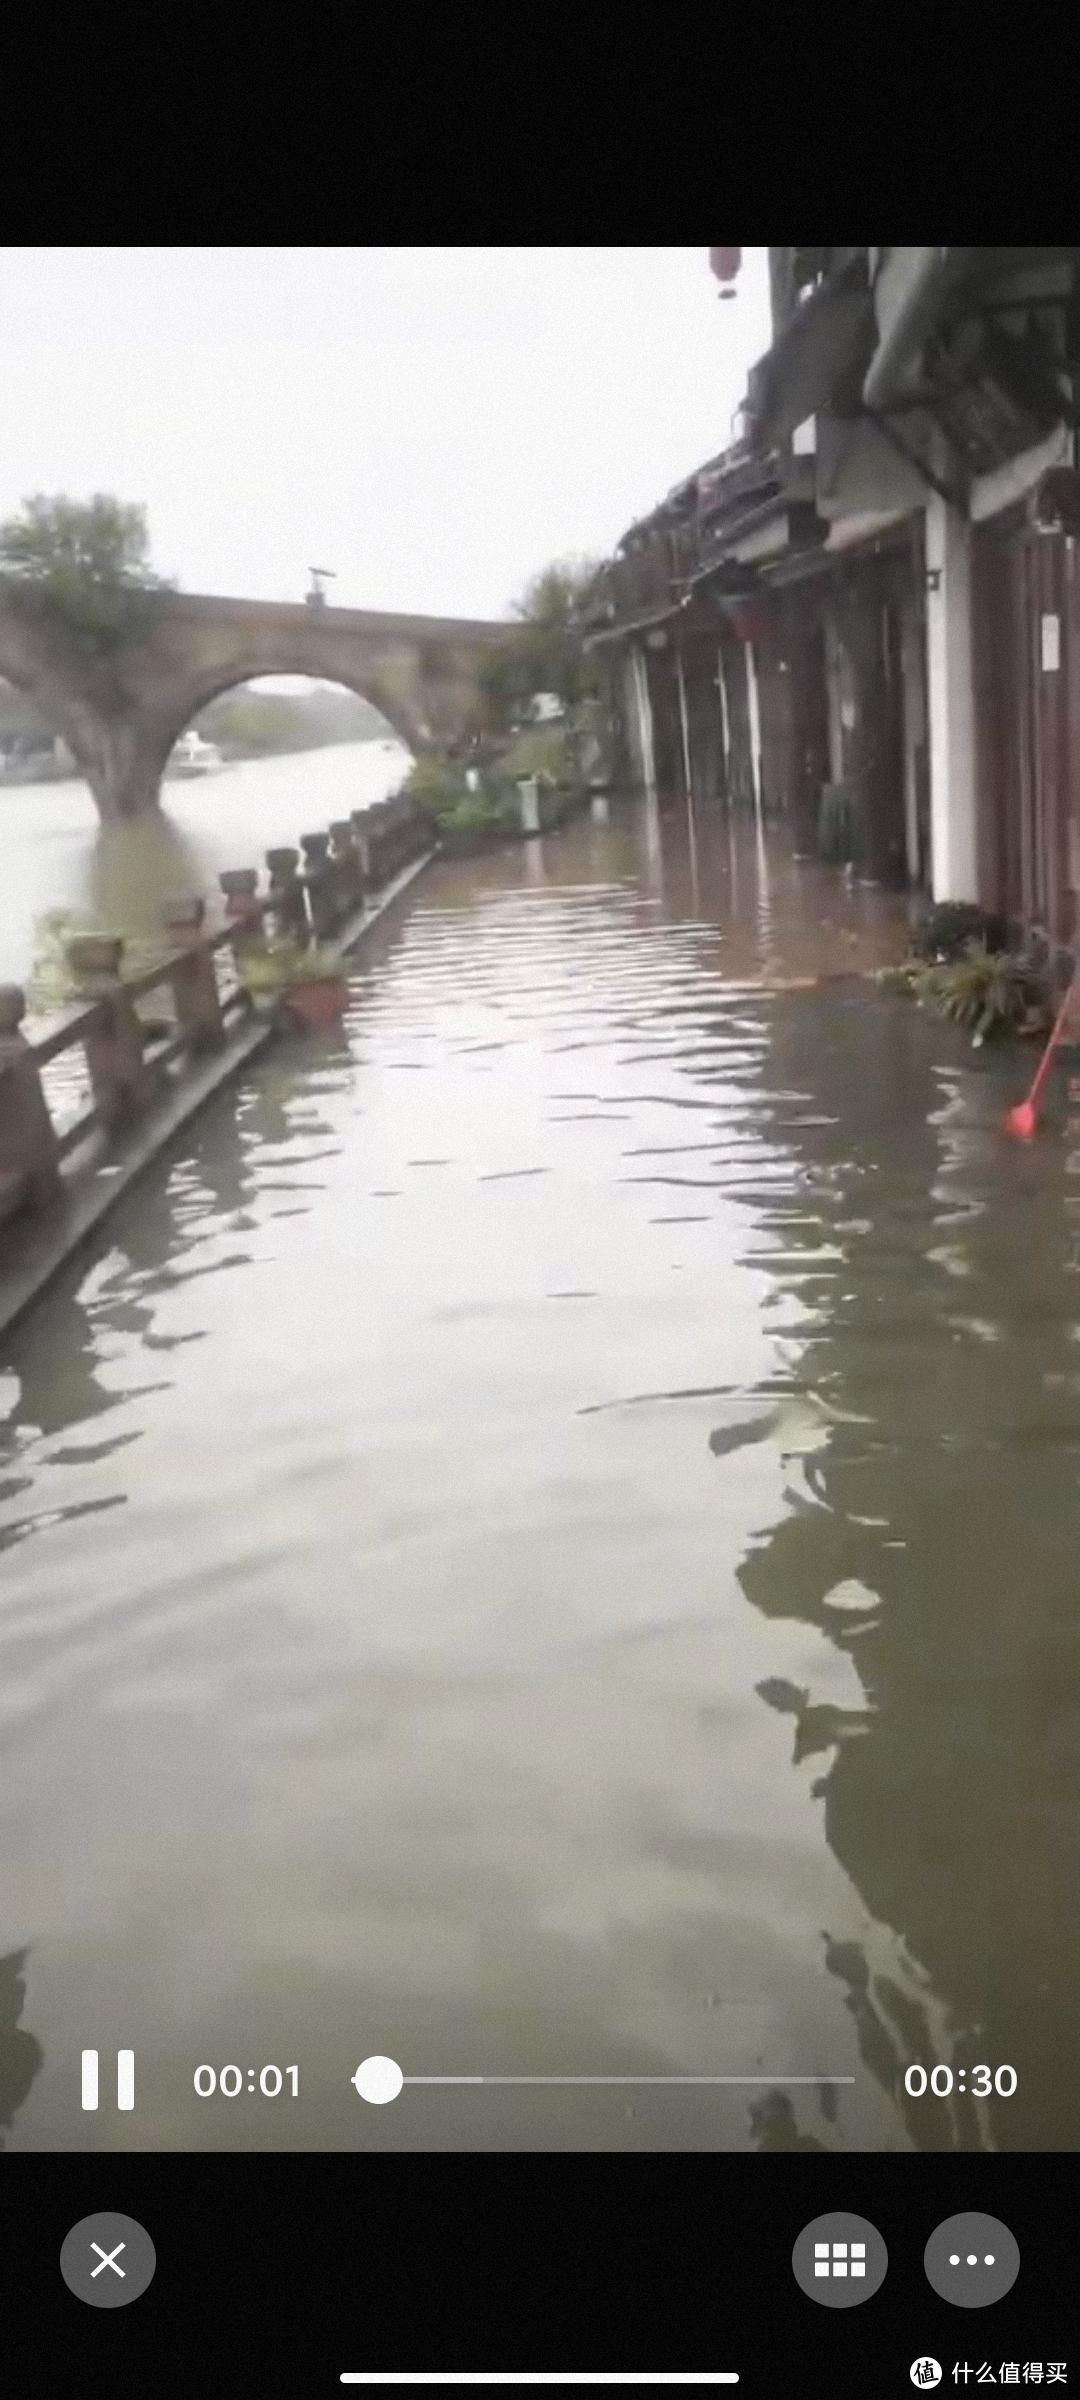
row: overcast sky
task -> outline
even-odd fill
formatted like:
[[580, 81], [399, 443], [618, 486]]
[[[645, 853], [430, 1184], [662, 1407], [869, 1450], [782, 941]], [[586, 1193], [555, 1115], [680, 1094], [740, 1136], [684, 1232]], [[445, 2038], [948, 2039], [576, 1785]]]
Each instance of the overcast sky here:
[[362, 607], [501, 616], [534, 571], [556, 555], [608, 552], [627, 525], [700, 461], [726, 445], [749, 365], [769, 343], [766, 251], [746, 251], [736, 299], [721, 302], [703, 248], [130, 248], [0, 250], [0, 515], [33, 491], [108, 492], [147, 504], [155, 564], [188, 589], [298, 599], [313, 563], [337, 570], [330, 598]]

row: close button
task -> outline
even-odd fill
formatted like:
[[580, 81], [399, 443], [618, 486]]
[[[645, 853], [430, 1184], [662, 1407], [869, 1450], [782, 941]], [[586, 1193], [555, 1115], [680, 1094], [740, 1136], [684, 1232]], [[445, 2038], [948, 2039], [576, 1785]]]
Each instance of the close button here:
[[116, 2212], [98, 2212], [79, 2221], [66, 2235], [60, 2251], [60, 2271], [69, 2291], [88, 2305], [100, 2308], [120, 2308], [141, 2297], [151, 2282], [156, 2268], [156, 2252], [150, 2236], [138, 2221]]

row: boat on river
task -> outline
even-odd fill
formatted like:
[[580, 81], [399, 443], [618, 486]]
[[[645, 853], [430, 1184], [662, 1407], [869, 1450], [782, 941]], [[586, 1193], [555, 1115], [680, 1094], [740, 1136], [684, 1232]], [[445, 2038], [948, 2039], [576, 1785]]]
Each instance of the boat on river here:
[[165, 771], [169, 778], [189, 778], [219, 771], [226, 763], [216, 744], [206, 740], [194, 729], [189, 729], [176, 741]]

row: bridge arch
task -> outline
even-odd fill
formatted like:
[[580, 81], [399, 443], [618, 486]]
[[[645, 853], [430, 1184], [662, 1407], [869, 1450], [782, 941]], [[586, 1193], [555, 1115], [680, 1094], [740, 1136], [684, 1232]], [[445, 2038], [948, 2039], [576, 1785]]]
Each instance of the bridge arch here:
[[[283, 676], [303, 678], [308, 682], [336, 686], [352, 693], [375, 709], [406, 749], [415, 752], [424, 746], [424, 735], [412, 723], [407, 708], [387, 703], [374, 686], [376, 680], [372, 676], [321, 671], [316, 674], [308, 662], [275, 664], [272, 668], [240, 656], [195, 679], [186, 694], [177, 698], [173, 715], [179, 712], [165, 750], [166, 760], [176, 740], [211, 703], [240, 687], [249, 688]], [[169, 731], [167, 720], [162, 733]]]
[[172, 746], [192, 717], [223, 691], [266, 675], [299, 675], [342, 684], [367, 699], [415, 754], [437, 744], [458, 742], [484, 723], [482, 659], [517, 630], [503, 621], [449, 619], [172, 593], [158, 596], [148, 620], [103, 659], [89, 659], [60, 627], [12, 608], [0, 589], [0, 670], [31, 697], [43, 716], [66, 741], [105, 821], [131, 819], [159, 806], [161, 776]]

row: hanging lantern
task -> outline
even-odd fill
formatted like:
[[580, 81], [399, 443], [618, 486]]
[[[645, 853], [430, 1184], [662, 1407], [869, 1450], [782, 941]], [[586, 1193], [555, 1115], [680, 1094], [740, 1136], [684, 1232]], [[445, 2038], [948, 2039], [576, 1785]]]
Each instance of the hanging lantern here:
[[730, 608], [730, 620], [734, 630], [740, 640], [752, 644], [761, 643], [766, 639], [770, 630], [769, 613], [761, 601], [755, 598], [746, 598], [735, 601]]
[[735, 280], [740, 269], [742, 258], [742, 249], [711, 248], [708, 253], [710, 269], [716, 280], [722, 285], [730, 286]]

